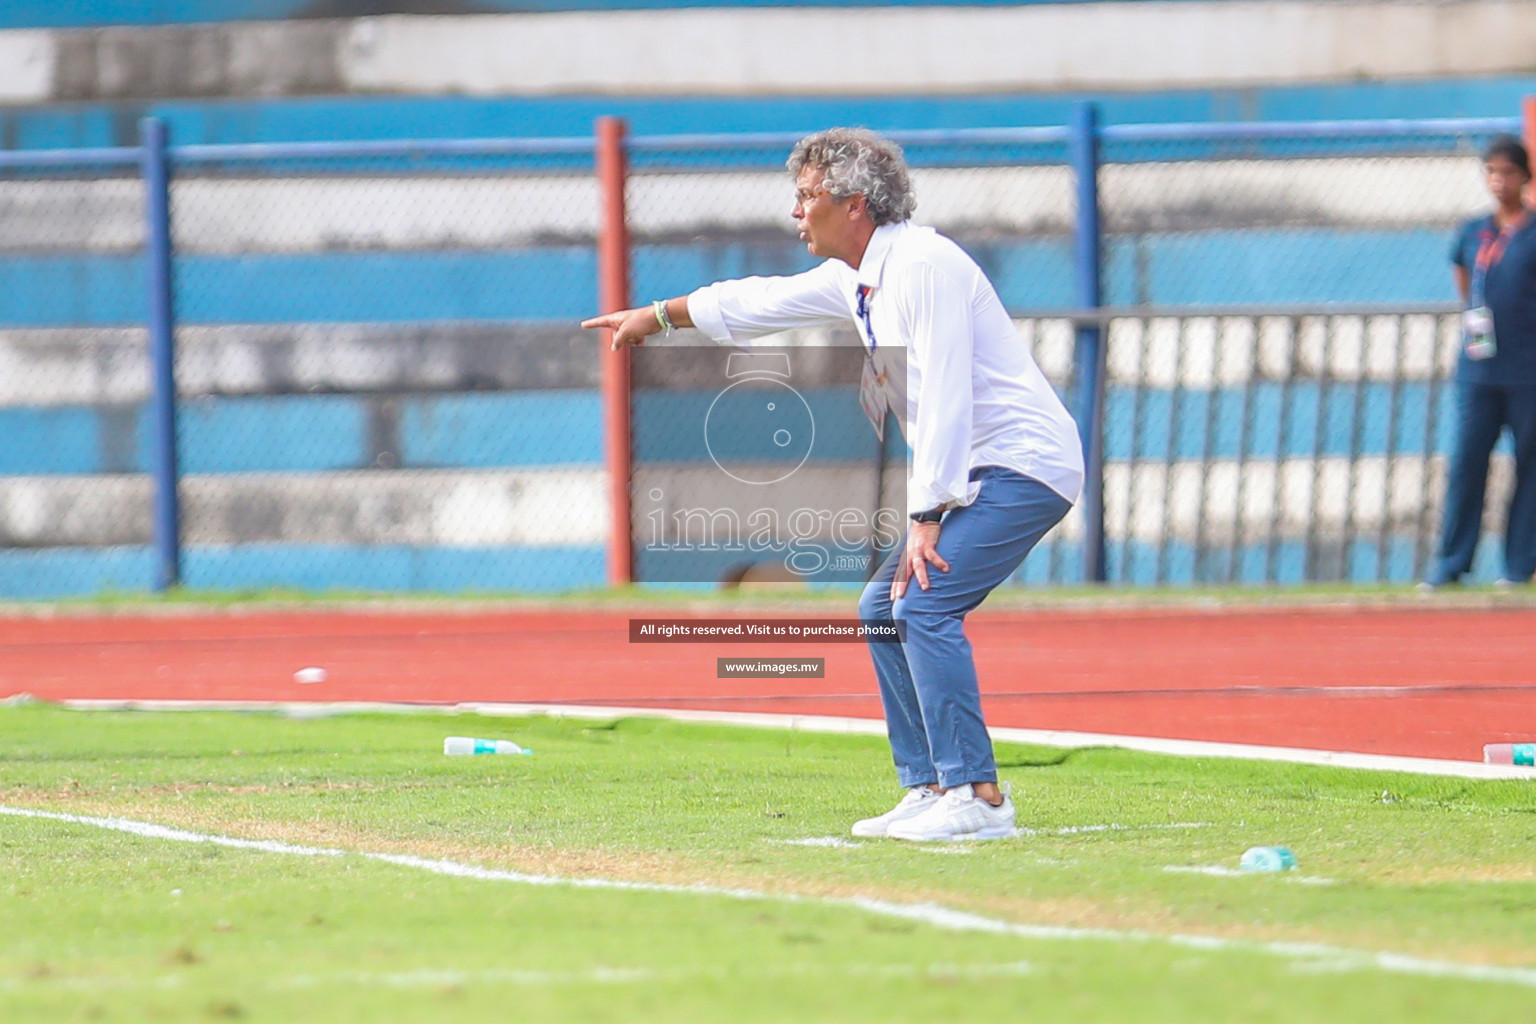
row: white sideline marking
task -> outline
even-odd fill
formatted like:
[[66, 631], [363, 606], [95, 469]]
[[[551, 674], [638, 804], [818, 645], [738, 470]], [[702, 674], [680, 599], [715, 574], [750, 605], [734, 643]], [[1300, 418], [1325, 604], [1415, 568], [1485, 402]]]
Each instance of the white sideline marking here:
[[[932, 979], [1019, 977], [1035, 972], [1029, 960], [994, 963], [864, 964], [824, 966], [813, 962], [775, 966], [674, 968], [623, 967], [601, 966], [575, 971], [545, 971], [496, 968], [477, 970], [453, 968], [428, 968], [397, 972], [341, 972], [325, 975], [303, 974], [265, 979], [264, 988], [270, 991], [306, 989], [327, 985], [352, 985], [366, 988], [433, 989], [473, 985], [501, 985], [529, 987], [639, 984], [702, 979], [801, 977], [811, 973], [835, 973], [841, 976], [884, 977], [911, 977], [918, 972]], [[51, 976], [29, 979], [13, 977], [0, 978], [0, 991], [24, 991], [41, 983], [77, 991], [124, 990], [149, 987], [165, 990], [183, 987], [184, 978], [180, 973], [150, 977], [85, 977]]]
[[1218, 865], [1170, 865], [1163, 868], [1164, 872], [1196, 874], [1219, 877], [1252, 877], [1257, 873]]
[[[1189, 829], [1211, 827], [1209, 823], [1162, 823], [1134, 826], [1115, 823], [1066, 827], [1041, 830], [1025, 827], [1014, 828], [1009, 838], [1017, 838], [1039, 835], [1056, 835], [1061, 836], [1118, 831], [1138, 831], [1154, 829]], [[827, 836], [796, 839], [771, 839], [767, 841], [775, 844], [808, 847], [848, 848], [864, 848], [872, 845], [857, 843], [840, 837]], [[969, 848], [943, 847], [922, 847], [929, 852], [971, 853]]]
[[[455, 969], [424, 969], [413, 971], [389, 973], [361, 973], [343, 976], [343, 980], [365, 987], [380, 986], [405, 989], [428, 987], [433, 988], [455, 986], [477, 983], [499, 983], [523, 986], [550, 986], [576, 984], [617, 984], [672, 980], [676, 972], [642, 968], [599, 967], [587, 970], [558, 972], [497, 969], [478, 971], [467, 971]], [[326, 977], [305, 975], [287, 979], [281, 987], [312, 987], [334, 980]]]
[[[726, 979], [743, 975], [740, 969], [706, 968], [693, 969], [629, 967], [598, 967], [576, 971], [424, 969], [404, 972], [382, 973], [361, 972], [336, 976], [300, 975], [275, 981], [268, 987], [281, 988], [313, 987], [338, 980], [366, 987], [379, 986], [405, 989], [432, 988], [478, 984], [504, 984], [520, 986], [547, 986], [597, 984], [627, 984], [707, 978]], [[888, 976], [909, 976], [918, 971], [935, 978], [976, 978], [1029, 975], [1035, 966], [1026, 960], [990, 964], [859, 964], [822, 968], [843, 975], [883, 977]], [[745, 973], [753, 977], [799, 977], [818, 969], [812, 964], [796, 964], [777, 967], [758, 966]]]
[[[467, 713], [505, 717], [544, 716], [557, 718], [600, 719], [647, 717], [686, 722], [818, 732], [886, 736], [884, 720], [828, 716], [538, 703], [498, 703], [468, 702], [450, 705], [407, 704], [382, 702], [342, 702], [320, 703], [279, 701], [97, 700], [60, 700], [60, 706], [78, 710], [209, 711], [233, 710], [268, 711], [308, 718], [366, 712]], [[1111, 747], [1184, 757], [1209, 757], [1280, 762], [1425, 775], [1486, 779], [1536, 779], [1536, 767], [1486, 764], [1477, 762], [1109, 734], [1006, 728], [989, 729], [993, 740], [1063, 748]]]
[[1279, 877], [1284, 881], [1309, 885], [1332, 885], [1337, 884], [1335, 879], [1315, 876], [1296, 875], [1289, 872], [1272, 872], [1250, 871], [1218, 865], [1170, 865], [1163, 868], [1165, 872], [1174, 873], [1197, 874], [1218, 877]]
[[1192, 822], [1178, 822], [1176, 823], [1160, 823], [1141, 825], [1126, 825], [1115, 823], [1064, 827], [1055, 829], [1039, 830], [1028, 828], [1015, 829], [1016, 834], [1025, 835], [1038, 835], [1043, 834], [1063, 836], [1090, 833], [1121, 831], [1135, 831], [1165, 829], [1192, 829], [1212, 827], [1210, 823]]
[[1196, 935], [1160, 935], [1139, 931], [1019, 924], [933, 904], [905, 904], [865, 897], [823, 898], [771, 893], [745, 889], [526, 874], [439, 859], [241, 839], [194, 832], [126, 819], [95, 817], [0, 805], [0, 814], [99, 827], [149, 838], [222, 845], [262, 852], [309, 856], [352, 856], [454, 877], [547, 886], [698, 895], [757, 901], [777, 901], [853, 908], [880, 916], [903, 919], [943, 929], [984, 933], [1036, 940], [1087, 940], [1146, 943], [1163, 942], [1184, 948], [1259, 953], [1342, 971], [1375, 969], [1392, 973], [1512, 984], [1536, 988], [1536, 968], [1472, 965], [1310, 943], [1243, 941]]
[[277, 841], [251, 840], [191, 832], [171, 827], [119, 818], [93, 818], [0, 805], [0, 813], [22, 817], [41, 818], [87, 824], [109, 829], [126, 832], [146, 838], [155, 838], [183, 842], [206, 843], [213, 845], [303, 856], [343, 856], [344, 850], [295, 845]]

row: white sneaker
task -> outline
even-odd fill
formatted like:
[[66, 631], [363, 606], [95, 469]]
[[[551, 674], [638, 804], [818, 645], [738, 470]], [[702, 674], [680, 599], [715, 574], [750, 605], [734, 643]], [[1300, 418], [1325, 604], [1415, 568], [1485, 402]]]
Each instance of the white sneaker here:
[[927, 805], [920, 814], [892, 824], [886, 833], [892, 838], [920, 842], [994, 839], [1010, 837], [1014, 832], [1015, 810], [1010, 798], [1010, 786], [1006, 783], [1002, 784], [1003, 803], [996, 807], [975, 796], [972, 785], [963, 785], [950, 790], [936, 802]]
[[922, 813], [937, 803], [940, 796], [938, 792], [925, 786], [919, 786], [908, 790], [901, 800], [893, 809], [879, 816], [857, 821], [852, 827], [852, 834], [857, 837], [886, 837], [890, 824], [911, 818]]

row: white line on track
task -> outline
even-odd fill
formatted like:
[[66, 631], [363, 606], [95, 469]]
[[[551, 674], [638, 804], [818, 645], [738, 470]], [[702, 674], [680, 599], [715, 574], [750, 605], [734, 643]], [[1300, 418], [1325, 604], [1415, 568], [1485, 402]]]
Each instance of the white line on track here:
[[[377, 702], [328, 702], [145, 700], [62, 700], [59, 705], [78, 710], [202, 711], [232, 710], [269, 711], [300, 718], [371, 712], [468, 713], [502, 717], [540, 716], [604, 720], [629, 717], [652, 717], [678, 721], [819, 732], [886, 736], [884, 720], [840, 717], [612, 706], [520, 703], [463, 703], [452, 705], [430, 705]], [[1063, 748], [1112, 747], [1166, 755], [1269, 761], [1425, 775], [1488, 779], [1536, 779], [1536, 767], [1485, 764], [1478, 762], [1216, 742], [1050, 730], [992, 728], [993, 740]]]
[[0, 815], [62, 822], [113, 830], [145, 838], [195, 843], [207, 843], [268, 853], [318, 857], [352, 856], [446, 876], [544, 886], [696, 895], [758, 901], [777, 901], [851, 908], [880, 916], [907, 920], [941, 929], [991, 934], [1034, 940], [1085, 940], [1165, 944], [1207, 951], [1247, 952], [1279, 957], [1309, 969], [1342, 970], [1375, 970], [1407, 975], [1510, 984], [1536, 988], [1536, 968], [1466, 964], [1311, 943], [1246, 941], [1195, 935], [1160, 935], [1147, 932], [1014, 923], [933, 904], [904, 904], [865, 897], [806, 897], [742, 889], [526, 874], [440, 859], [252, 840], [201, 833], [122, 818], [96, 817], [0, 805]]

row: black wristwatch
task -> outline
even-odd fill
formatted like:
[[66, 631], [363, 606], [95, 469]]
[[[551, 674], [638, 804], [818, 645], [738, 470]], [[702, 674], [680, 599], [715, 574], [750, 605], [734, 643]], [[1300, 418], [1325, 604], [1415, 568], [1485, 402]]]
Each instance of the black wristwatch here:
[[932, 509], [913, 513], [910, 514], [910, 519], [915, 522], [926, 523], [935, 523], [941, 521], [946, 510], [945, 505], [942, 504]]

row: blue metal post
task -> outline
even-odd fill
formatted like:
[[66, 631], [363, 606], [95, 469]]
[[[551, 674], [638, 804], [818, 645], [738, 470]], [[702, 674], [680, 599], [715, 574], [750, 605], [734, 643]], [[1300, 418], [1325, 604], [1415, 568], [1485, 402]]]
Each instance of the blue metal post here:
[[152, 375], [151, 398], [151, 463], [153, 506], [154, 589], [162, 591], [180, 583], [180, 543], [176, 421], [176, 387], [174, 369], [174, 318], [169, 193], [170, 176], [167, 126], [159, 118], [144, 118], [140, 123], [142, 167], [145, 188], [148, 343]]
[[[1085, 481], [1082, 499], [1084, 579], [1089, 582], [1104, 582], [1107, 578], [1105, 552], [1103, 496], [1103, 452], [1104, 356], [1101, 324], [1081, 322], [1076, 329], [1075, 366], [1077, 388], [1074, 403], [1085, 455]], [[1077, 187], [1077, 210], [1074, 241], [1076, 305], [1085, 311], [1101, 307], [1101, 234], [1097, 180], [1099, 161], [1098, 111], [1095, 104], [1083, 103], [1074, 110], [1071, 125], [1070, 154]]]

